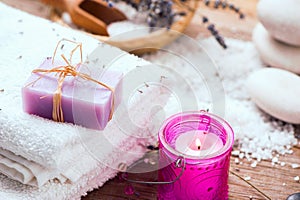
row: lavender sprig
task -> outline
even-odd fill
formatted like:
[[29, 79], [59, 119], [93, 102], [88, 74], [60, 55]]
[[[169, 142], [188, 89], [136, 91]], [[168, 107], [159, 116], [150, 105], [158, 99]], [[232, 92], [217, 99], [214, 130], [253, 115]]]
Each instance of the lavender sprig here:
[[[154, 27], [164, 27], [170, 29], [175, 20], [176, 16], [186, 16], [186, 11], [178, 12], [174, 12], [173, 8], [173, 4], [174, 4], [173, 0], [139, 0], [140, 1], [134, 0], [104, 0], [110, 5], [112, 5], [111, 1], [117, 2], [122, 1], [129, 5], [135, 9], [140, 12], [147, 12], [147, 18], [146, 20], [149, 27], [150, 27], [152, 31]], [[202, 0], [206, 6], [211, 6], [212, 4], [215, 9], [221, 8], [225, 9], [228, 8], [237, 13], [242, 20], [245, 16], [244, 13], [242, 13], [238, 7], [231, 3], [229, 3], [225, 0]], [[216, 29], [214, 24], [210, 23], [208, 17], [202, 17], [203, 24], [207, 24], [207, 28], [210, 32], [215, 38], [218, 43], [225, 49], [228, 48], [223, 38]], [[193, 12], [197, 9], [189, 7], [186, 3], [188, 1], [199, 1], [197, 0], [174, 0], [178, 4], [188, 10]]]
[[[223, 38], [216, 29], [214, 24], [209, 24], [207, 27], [207, 28], [210, 32], [215, 38], [218, 43], [225, 49], [227, 48], [227, 46]], [[207, 17], [203, 17], [202, 22], [205, 23], [203, 24], [208, 23], [208, 19]]]
[[222, 7], [223, 9], [230, 8], [228, 9], [232, 10], [238, 14], [240, 18], [241, 19], [245, 18], [245, 14], [241, 12], [240, 8], [239, 8], [233, 4], [231, 3], [229, 3], [225, 0], [217, 0], [213, 1], [209, 0], [204, 0], [204, 2], [206, 6], [210, 6], [212, 4], [214, 8], [216, 8], [217, 9]]

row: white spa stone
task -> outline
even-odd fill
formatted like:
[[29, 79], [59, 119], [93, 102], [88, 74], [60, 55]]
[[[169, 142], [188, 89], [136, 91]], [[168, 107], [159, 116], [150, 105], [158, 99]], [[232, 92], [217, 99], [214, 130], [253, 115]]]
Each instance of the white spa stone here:
[[253, 72], [248, 78], [246, 85], [248, 92], [255, 104], [267, 113], [277, 118], [286, 122], [298, 124], [300, 123], [300, 77], [290, 72], [281, 69], [271, 68], [266, 68]]
[[257, 6], [257, 11], [258, 17], [261, 22], [272, 36], [277, 39], [288, 44], [300, 46], [300, 4], [299, 0], [260, 0]]
[[[287, 45], [272, 38], [262, 24], [258, 24], [255, 28], [253, 32], [253, 37], [252, 39], [259, 53], [261, 58], [264, 63], [270, 66], [284, 69], [295, 73], [300, 74], [300, 47], [298, 47]], [[300, 20], [299, 22], [299, 27], [300, 25]]]

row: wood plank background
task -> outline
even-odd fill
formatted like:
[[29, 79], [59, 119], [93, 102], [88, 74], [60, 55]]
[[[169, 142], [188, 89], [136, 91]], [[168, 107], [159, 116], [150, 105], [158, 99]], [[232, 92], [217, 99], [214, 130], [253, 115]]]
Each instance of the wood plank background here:
[[[282, 200], [286, 199], [288, 195], [296, 192], [300, 192], [300, 183], [293, 180], [295, 176], [300, 176], [300, 168], [292, 170], [291, 163], [300, 163], [300, 144], [293, 148], [294, 153], [291, 155], [281, 156], [280, 161], [285, 162], [286, 166], [277, 165], [273, 166], [270, 161], [261, 161], [256, 168], [252, 168], [246, 160], [243, 160], [243, 164], [235, 164], [233, 156], [231, 160], [231, 170], [243, 177], [249, 176], [251, 178], [250, 182], [260, 189], [272, 199], [277, 200]], [[230, 0], [243, 10], [246, 16], [244, 20], [240, 21], [237, 15], [228, 9], [225, 13], [222, 9], [218, 10], [212, 8], [208, 8], [201, 4], [198, 13], [194, 18], [191, 24], [188, 28], [186, 32], [189, 36], [194, 37], [198, 35], [205, 37], [209, 36], [209, 33], [204, 26], [199, 25], [201, 22], [201, 15], [208, 16], [211, 22], [215, 23], [220, 33], [226, 37], [231, 37], [243, 40], [251, 40], [252, 30], [257, 22], [256, 13], [256, 5], [259, 0]], [[142, 199], [151, 200], [156, 199], [157, 187], [152, 185], [147, 185], [133, 184], [136, 191], [135, 195], [129, 196], [124, 194], [124, 188], [129, 184], [116, 178], [107, 182], [104, 186], [97, 190], [90, 192], [87, 196], [82, 198], [83, 200], [102, 199], [104, 200], [109, 199], [113, 200], [126, 199]], [[259, 199], [261, 200], [265, 199], [264, 197], [244, 182], [239, 179], [230, 173], [229, 180], [229, 184], [230, 190], [229, 195], [230, 199], [235, 200]], [[30, 13], [37, 16], [48, 18], [50, 8], [35, 0], [2, 0], [2, 2]], [[135, 176], [132, 178], [155, 178], [156, 172]], [[300, 127], [298, 125], [295, 130], [298, 138], [300, 134]]]

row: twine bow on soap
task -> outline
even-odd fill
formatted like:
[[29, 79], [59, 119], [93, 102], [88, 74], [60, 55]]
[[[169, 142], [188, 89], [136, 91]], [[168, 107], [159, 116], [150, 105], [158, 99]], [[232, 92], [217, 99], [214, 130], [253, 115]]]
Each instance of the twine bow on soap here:
[[[109, 120], [111, 119], [114, 111], [114, 106], [115, 102], [114, 95], [114, 89], [111, 87], [103, 83], [92, 78], [88, 75], [84, 73], [78, 72], [78, 71], [77, 67], [75, 67], [67, 60], [63, 54], [61, 56], [66, 63], [68, 65], [55, 67], [51, 69], [35, 69], [31, 72], [34, 73], [45, 73], [43, 74], [56, 73], [57, 76], [58, 74], [58, 83], [57, 88], [54, 92], [53, 97], [53, 106], [52, 117], [54, 121], [60, 122], [64, 122], [63, 112], [62, 105], [62, 88], [64, 80], [67, 76], [79, 77], [85, 80], [91, 81], [100, 85], [106, 88], [112, 92], [112, 106], [110, 111]], [[77, 43], [73, 41], [65, 39], [61, 39], [58, 43], [55, 49], [52, 61], [52, 64], [54, 64], [54, 60], [58, 46], [62, 41], [66, 41], [71, 42], [77, 44], [75, 48], [71, 51], [70, 62], [73, 54], [79, 46], [80, 49], [80, 53], [81, 57], [80, 63], [75, 66], [79, 66], [82, 62], [82, 45], [81, 43]], [[44, 77], [42, 76], [29, 85], [32, 85], [40, 79]], [[40, 97], [43, 98], [45, 97]]]

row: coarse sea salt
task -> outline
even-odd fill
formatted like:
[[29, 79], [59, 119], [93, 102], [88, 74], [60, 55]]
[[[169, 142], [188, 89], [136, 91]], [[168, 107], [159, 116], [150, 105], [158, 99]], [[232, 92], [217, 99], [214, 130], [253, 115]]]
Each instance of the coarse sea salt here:
[[294, 169], [300, 168], [300, 165], [295, 163], [293, 163], [292, 165], [291, 163], [291, 167]]
[[[202, 46], [213, 59], [217, 65], [218, 72], [222, 80], [226, 96], [225, 119], [230, 123], [234, 130], [235, 134], [235, 151], [233, 151], [233, 155], [241, 159], [246, 157], [248, 161], [253, 163], [253, 158], [258, 162], [262, 160], [273, 160], [278, 162], [278, 156], [293, 153], [292, 146], [297, 145], [297, 140], [294, 135], [294, 127], [290, 124], [274, 119], [257, 108], [251, 100], [244, 86], [245, 81], [249, 74], [254, 71], [264, 67], [252, 42], [247, 42], [234, 39], [230, 39], [226, 38], [225, 40], [228, 45], [228, 49], [224, 50], [218, 45], [214, 38], [211, 37], [207, 39], [198, 39], [197, 43]], [[207, 97], [208, 92], [204, 92], [203, 83], [199, 83], [199, 77], [196, 77], [187, 66], [186, 62], [181, 59], [176, 59], [171, 55], [164, 52], [159, 52], [155, 54], [142, 56], [144, 59], [166, 66], [171, 66], [173, 70], [179, 72], [181, 76], [186, 78], [194, 88], [193, 92], [200, 95], [203, 102], [209, 101]], [[186, 58], [197, 56], [197, 52], [194, 47], [185, 44], [181, 38], [169, 45], [168, 50], [175, 52]], [[168, 107], [170, 109], [175, 109], [177, 103], [171, 102]], [[201, 109], [211, 109], [211, 104], [205, 102], [202, 106], [208, 106]], [[186, 90], [184, 87], [179, 89]], [[274, 159], [274, 152], [276, 156]]]
[[283, 168], [286, 164], [285, 162], [281, 162], [280, 164]]
[[257, 161], [254, 161], [253, 164], [252, 162], [250, 166], [253, 168], [255, 168], [257, 165]]
[[239, 159], [237, 158], [235, 158], [234, 161], [236, 164], [239, 164]]
[[277, 162], [278, 164], [279, 159], [278, 161], [278, 157], [273, 157], [272, 160], [272, 162], [276, 164]]

